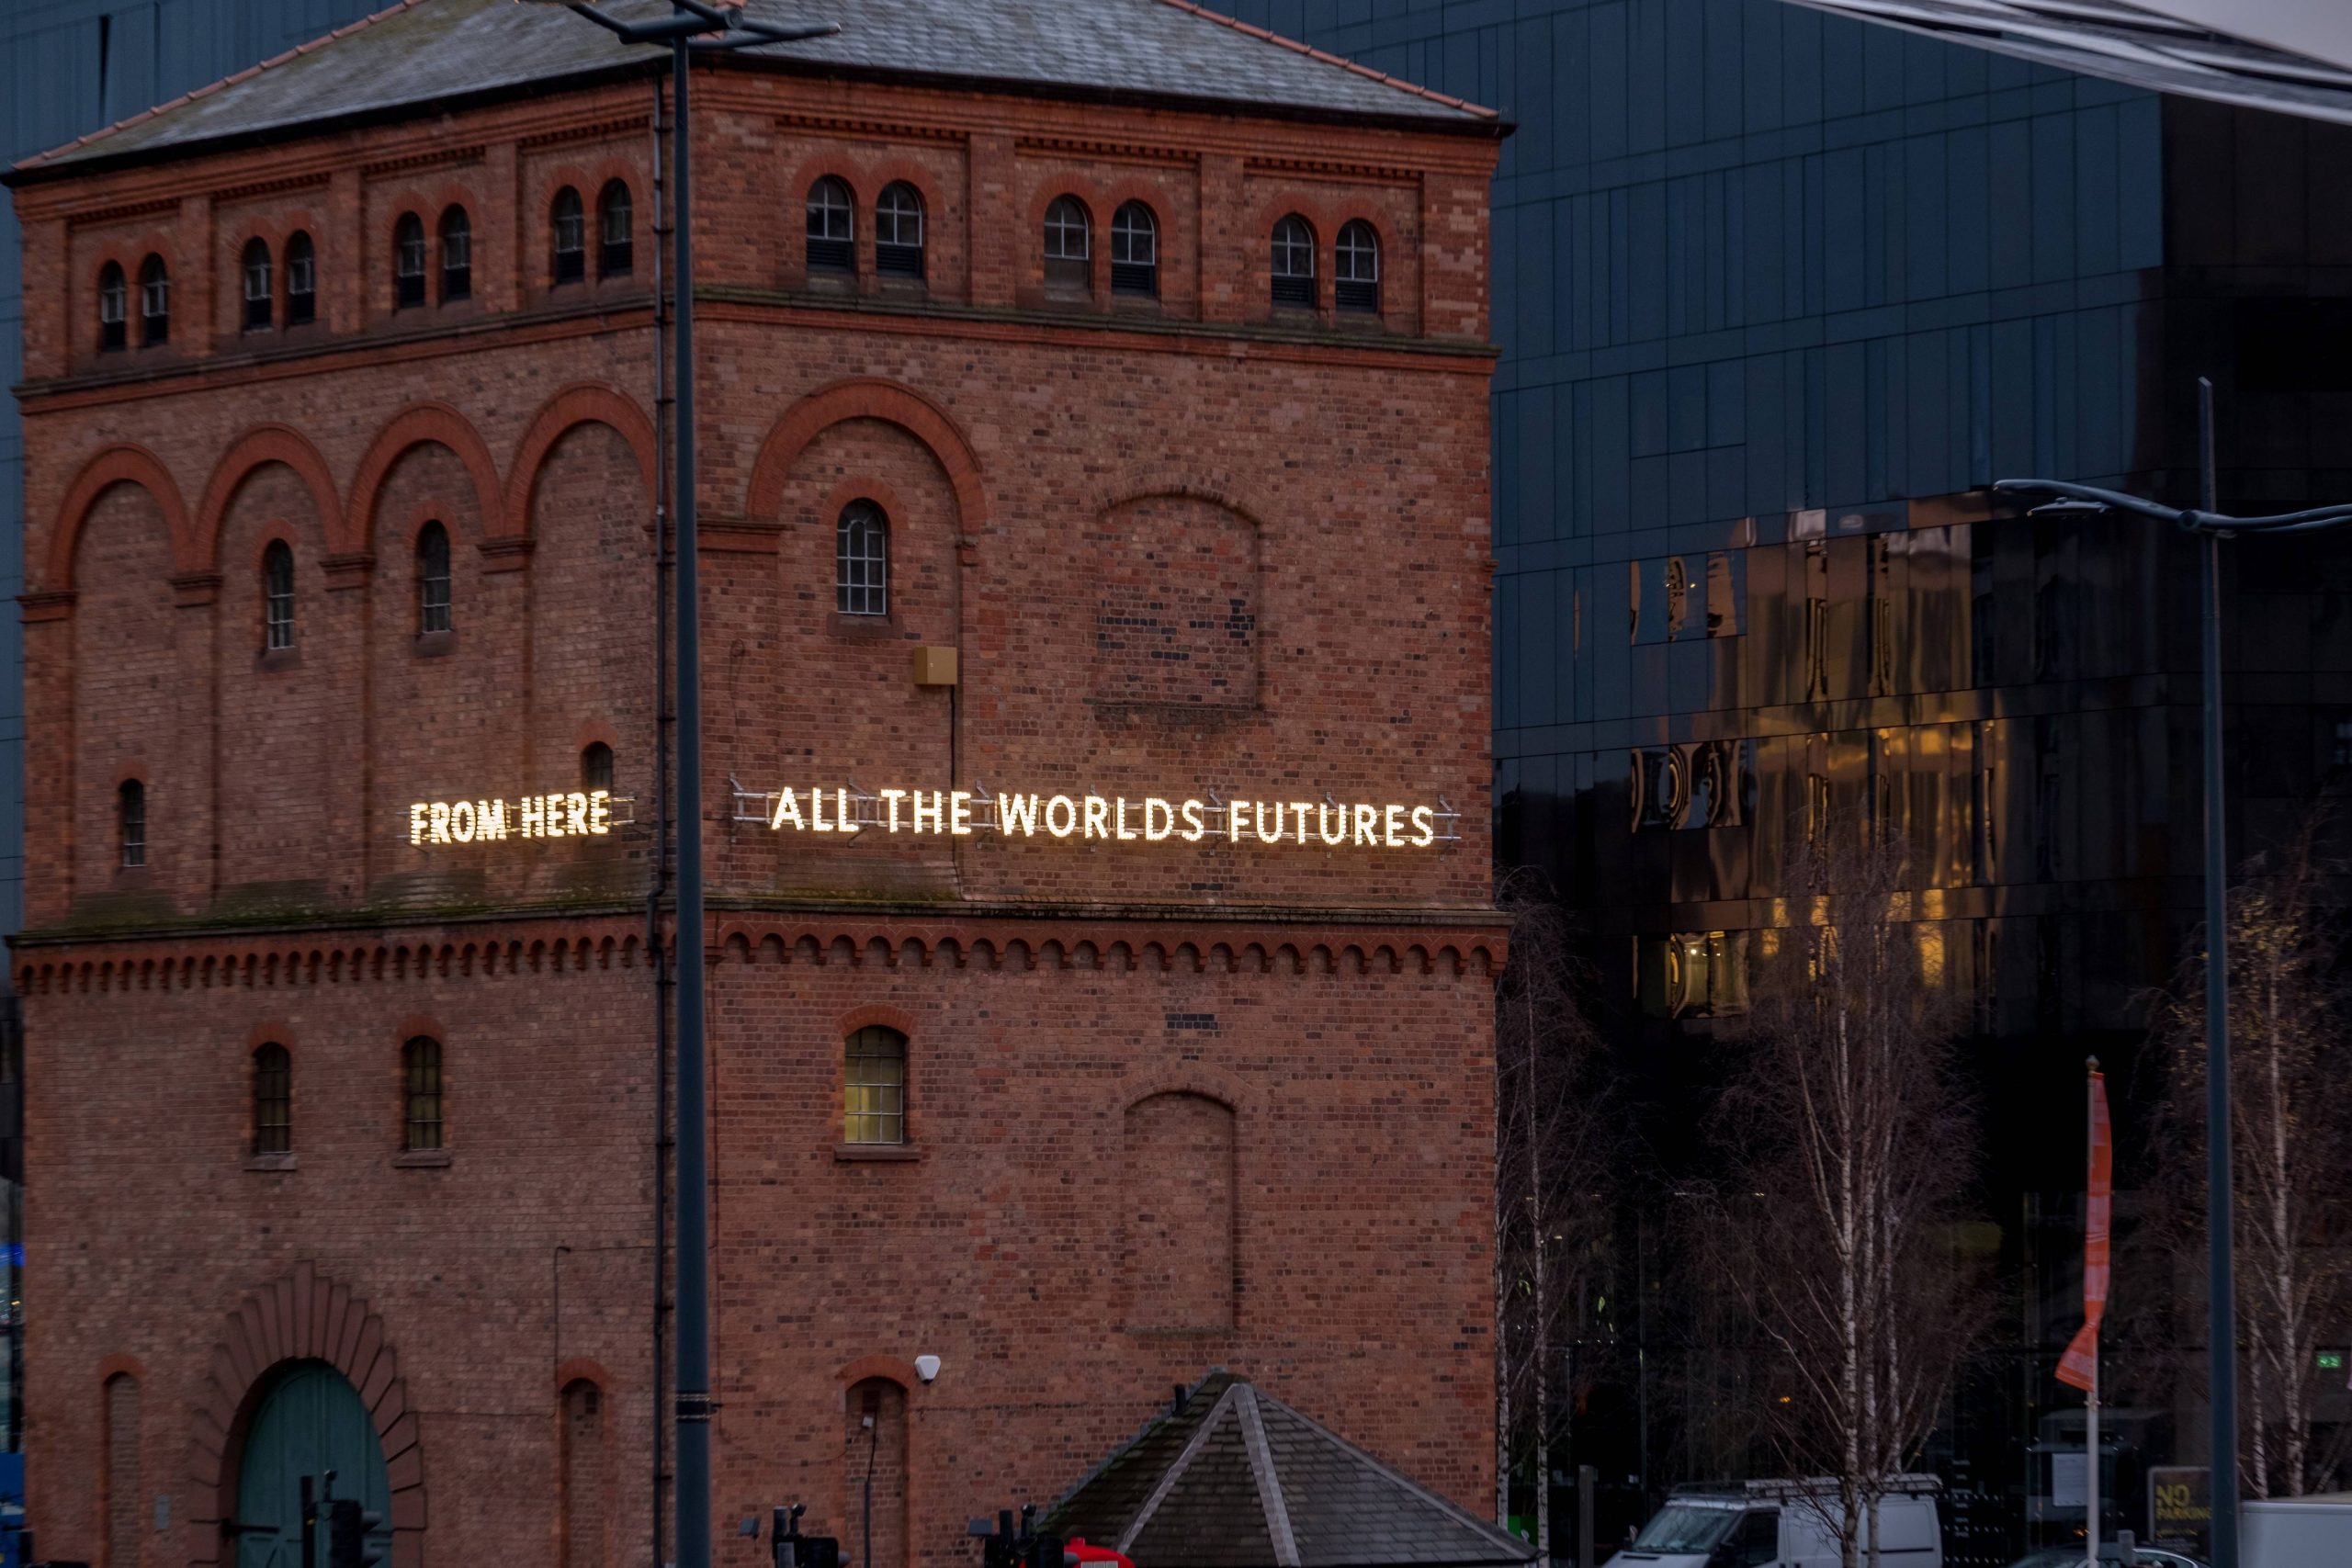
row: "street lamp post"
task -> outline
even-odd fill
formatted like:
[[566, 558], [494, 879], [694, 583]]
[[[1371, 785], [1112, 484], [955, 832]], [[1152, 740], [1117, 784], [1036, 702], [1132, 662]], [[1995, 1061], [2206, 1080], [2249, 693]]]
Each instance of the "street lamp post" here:
[[676, 1454], [676, 1561], [681, 1568], [707, 1568], [712, 1561], [707, 1120], [705, 1077], [705, 908], [702, 859], [702, 771], [696, 529], [689, 94], [691, 55], [828, 36], [840, 30], [833, 23], [782, 28], [692, 0], [673, 0], [671, 16], [636, 22], [623, 20], [580, 0], [569, 0], [568, 8], [611, 31], [623, 44], [666, 44], [671, 48], [674, 101], [671, 146], [674, 299], [676, 711], [678, 739], [677, 842], [674, 943], [677, 1050], [677, 1287], [674, 1411]]
[[2226, 967], [2226, 856], [2222, 759], [2220, 555], [2221, 541], [2236, 535], [2265, 536], [2317, 531], [2352, 522], [2352, 504], [2324, 507], [2289, 513], [2241, 518], [2218, 513], [2212, 387], [2209, 378], [2199, 378], [2200, 507], [2178, 510], [2123, 493], [2064, 481], [2030, 479], [1996, 481], [1994, 491], [2057, 498], [2035, 511], [2120, 512], [2171, 525], [2198, 537], [2199, 548], [2205, 816], [2206, 1027], [2208, 1092], [2209, 1339], [2211, 1471], [2211, 1553], [2213, 1568], [2238, 1568], [2237, 1431], [2233, 1265], [2232, 1252], [2233, 1171]]

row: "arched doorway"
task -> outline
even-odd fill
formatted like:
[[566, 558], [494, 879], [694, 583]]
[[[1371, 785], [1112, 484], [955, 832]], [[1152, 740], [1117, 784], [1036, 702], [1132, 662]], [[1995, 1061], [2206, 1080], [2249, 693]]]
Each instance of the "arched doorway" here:
[[[271, 1378], [245, 1428], [237, 1473], [236, 1538], [238, 1568], [300, 1568], [302, 1563], [301, 1479], [311, 1477], [314, 1495], [325, 1495], [324, 1474], [333, 1471], [332, 1496], [355, 1499], [381, 1517], [387, 1515], [390, 1492], [386, 1463], [373, 1418], [358, 1393], [335, 1367], [323, 1360], [307, 1359], [288, 1363]], [[326, 1508], [320, 1506], [315, 1562], [327, 1561]]]

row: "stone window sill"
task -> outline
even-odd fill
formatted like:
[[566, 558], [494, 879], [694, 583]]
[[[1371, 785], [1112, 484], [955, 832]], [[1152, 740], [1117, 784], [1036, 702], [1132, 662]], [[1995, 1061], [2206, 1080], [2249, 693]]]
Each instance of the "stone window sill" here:
[[457, 645], [456, 632], [448, 631], [419, 633], [413, 640], [414, 656], [421, 658], [445, 657], [454, 652]]
[[300, 668], [301, 663], [300, 648], [289, 647], [277, 649], [266, 649], [257, 654], [256, 666], [261, 672], [283, 671]]
[[398, 1168], [447, 1168], [452, 1164], [451, 1150], [441, 1148], [402, 1151], [392, 1156], [391, 1164]]
[[905, 636], [893, 614], [871, 615], [854, 614], [834, 610], [831, 618], [831, 630], [838, 636], [864, 640], [888, 640]]
[[834, 1158], [839, 1163], [899, 1163], [919, 1161], [922, 1156], [919, 1147], [905, 1144], [840, 1144], [835, 1146]]
[[298, 1156], [290, 1152], [253, 1155], [244, 1163], [244, 1170], [259, 1172], [292, 1171], [299, 1168]]

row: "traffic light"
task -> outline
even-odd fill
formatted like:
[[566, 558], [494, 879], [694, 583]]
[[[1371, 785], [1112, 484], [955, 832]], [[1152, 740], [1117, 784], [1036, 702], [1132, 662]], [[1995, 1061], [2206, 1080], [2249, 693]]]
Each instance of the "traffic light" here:
[[387, 1558], [386, 1547], [375, 1537], [384, 1527], [383, 1515], [367, 1509], [356, 1499], [338, 1499], [331, 1505], [329, 1568], [373, 1568]]

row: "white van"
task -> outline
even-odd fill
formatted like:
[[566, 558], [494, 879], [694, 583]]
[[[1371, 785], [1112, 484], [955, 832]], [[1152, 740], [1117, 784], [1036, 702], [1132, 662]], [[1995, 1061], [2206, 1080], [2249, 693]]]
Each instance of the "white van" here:
[[[1677, 1487], [1657, 1515], [1610, 1562], [1647, 1568], [1840, 1568], [1837, 1525], [1840, 1513], [1833, 1482], [1753, 1482], [1725, 1485]], [[1934, 1498], [1940, 1483], [1931, 1475], [1899, 1475], [1878, 1505], [1878, 1541], [1880, 1568], [1943, 1568], [1939, 1521]]]
[[2245, 1568], [2323, 1568], [2326, 1565], [2352, 1564], [2352, 1494], [2331, 1494], [2290, 1499], [2246, 1500], [2241, 1504], [2241, 1561]]

